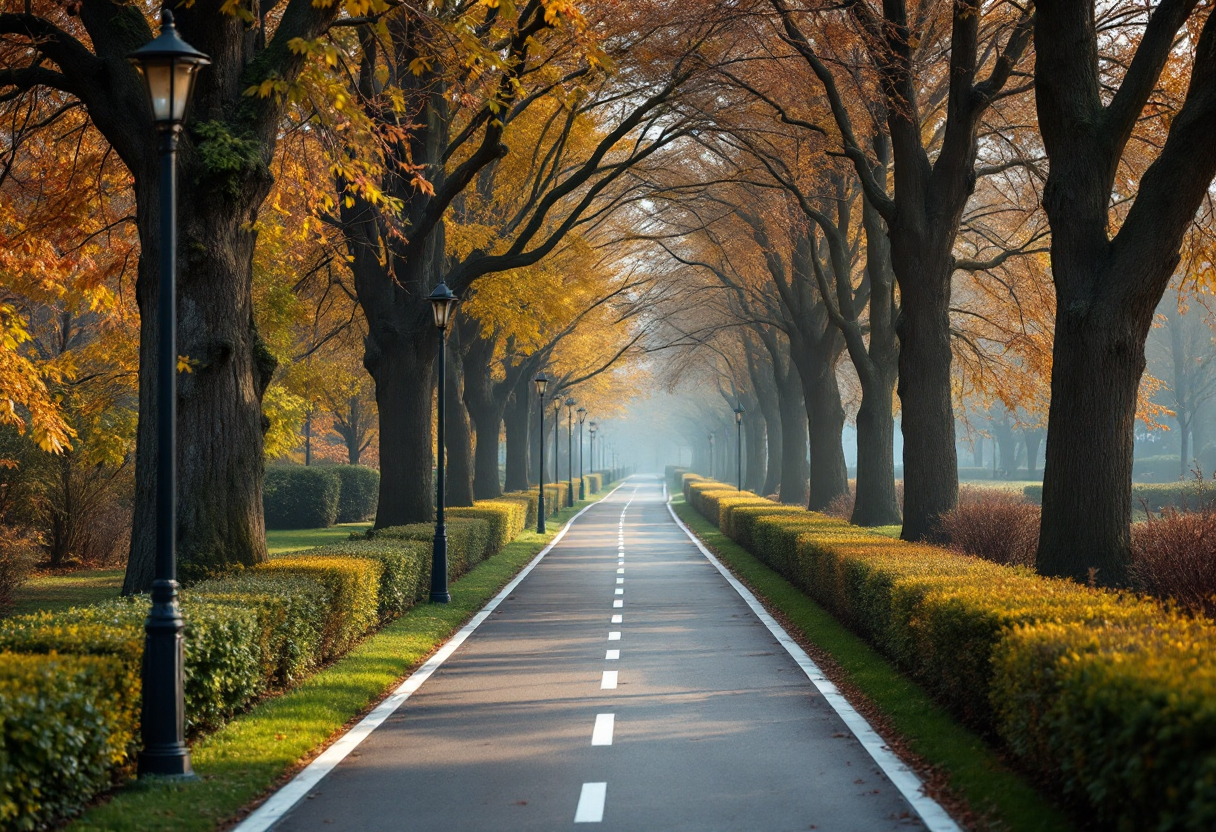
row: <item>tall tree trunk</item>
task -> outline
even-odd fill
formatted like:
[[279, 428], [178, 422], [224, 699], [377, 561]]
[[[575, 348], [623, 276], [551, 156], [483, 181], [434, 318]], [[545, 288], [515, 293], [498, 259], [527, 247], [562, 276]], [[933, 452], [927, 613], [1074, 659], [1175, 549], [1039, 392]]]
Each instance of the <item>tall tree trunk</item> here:
[[497, 390], [491, 376], [491, 367], [496, 341], [482, 337], [479, 322], [471, 321], [471, 326], [462, 325], [461, 332], [466, 347], [463, 364], [464, 370], [464, 402], [473, 421], [477, 436], [473, 480], [473, 493], [476, 499], [492, 499], [502, 495], [499, 471], [499, 458], [500, 438], [507, 390]]
[[808, 440], [807, 412], [804, 406], [802, 385], [795, 367], [791, 363], [785, 375], [785, 379], [778, 387], [778, 394], [782, 444], [781, 451], [781, 477], [779, 489], [780, 502], [787, 504], [806, 505], [809, 499]]
[[[1101, 584], [1125, 585], [1130, 551], [1131, 485], [1137, 392], [1145, 365], [1143, 346], [1151, 320], [1151, 312], [1139, 326], [1128, 326], [1126, 311], [1118, 309], [1071, 310], [1063, 306], [1057, 310], [1052, 383], [1052, 397], [1047, 436], [1039, 569], [1050, 574], [1087, 580], [1092, 568]], [[1085, 472], [1084, 485], [1069, 473]], [[1106, 382], [1099, 388], [1090, 382], [1098, 376]], [[1044, 563], [1043, 551], [1050, 552], [1050, 561]]]
[[[456, 507], [472, 506], [474, 501], [473, 482], [473, 440], [468, 412], [464, 404], [463, 387], [464, 382], [462, 345], [457, 340], [456, 344], [449, 341], [446, 379], [447, 397], [445, 403], [445, 418], [447, 461], [445, 488], [445, 505]], [[459, 334], [452, 332], [452, 339], [457, 339]]]
[[902, 305], [896, 327], [899, 337], [899, 369], [898, 392], [901, 404], [901, 427], [903, 436], [904, 500], [902, 539], [917, 540], [936, 537], [938, 518], [957, 504], [958, 480], [954, 417], [951, 396], [951, 351], [949, 318], [950, 278], [953, 271], [952, 245], [954, 224], [948, 237], [935, 239], [932, 246], [919, 250], [918, 241], [906, 233], [892, 233], [892, 257], [901, 290]]
[[802, 361], [797, 362], [803, 384], [809, 441], [809, 479], [808, 508], [813, 511], [822, 511], [837, 497], [848, 492], [848, 477], [843, 448], [843, 432], [845, 416], [835, 369], [844, 346], [833, 328], [830, 334], [837, 343], [828, 347], [826, 351], [816, 348], [807, 350]]
[[857, 441], [857, 468], [855, 501], [850, 523], [860, 526], [872, 526], [894, 525], [901, 522], [901, 514], [895, 488], [894, 471], [894, 430], [893, 397], [896, 373], [878, 371], [868, 384], [863, 384], [863, 394], [856, 419]]
[[530, 385], [526, 380], [518, 385], [509, 402], [504, 415], [506, 442], [505, 488], [507, 492], [526, 491], [532, 483], [532, 462], [529, 451], [532, 444], [533, 436], [540, 428], [530, 405], [534, 398], [528, 395]]
[[433, 325], [406, 336], [374, 340], [369, 335], [364, 362], [375, 383], [380, 429], [380, 486], [376, 520], [376, 529], [419, 522], [431, 522], [434, 518], [434, 493], [432, 435], [437, 341]]
[[[186, 582], [221, 570], [233, 564], [252, 565], [267, 558], [262, 502], [264, 418], [260, 403], [277, 364], [259, 338], [253, 319], [252, 267], [257, 209], [271, 186], [269, 173], [243, 175], [239, 198], [209, 176], [197, 155], [183, 150], [179, 193], [178, 354], [189, 359], [192, 371], [179, 373], [177, 410], [178, 574]], [[145, 188], [139, 203], [142, 253], [136, 289], [140, 319], [140, 385], [137, 435], [135, 507], [130, 557], [123, 589], [128, 594], [150, 589], [154, 573], [155, 553], [156, 414], [158, 393], [154, 369], [159, 336], [158, 299], [158, 241], [143, 229], [154, 228], [160, 202]]]
[[1208, 15], [1195, 45], [1186, 100], [1169, 122], [1168, 135], [1156, 159], [1139, 178], [1136, 196], [1113, 240], [1110, 236], [1109, 203], [1125, 148], [1181, 32], [1198, 5], [1192, 0], [1156, 4], [1117, 92], [1111, 92], [1096, 71], [1099, 35], [1092, 4], [1047, 3], [1036, 6], [1036, 101], [1040, 130], [1051, 165], [1042, 203], [1052, 230], [1051, 258], [1057, 310], [1039, 548], [1035, 566], [1044, 574], [1085, 579], [1094, 569], [1099, 583], [1124, 585], [1130, 557], [1131, 484], [1136, 396], [1145, 364], [1144, 345], [1155, 310], [1176, 267], [1183, 237], [1208, 193], [1216, 168], [1216, 16]]

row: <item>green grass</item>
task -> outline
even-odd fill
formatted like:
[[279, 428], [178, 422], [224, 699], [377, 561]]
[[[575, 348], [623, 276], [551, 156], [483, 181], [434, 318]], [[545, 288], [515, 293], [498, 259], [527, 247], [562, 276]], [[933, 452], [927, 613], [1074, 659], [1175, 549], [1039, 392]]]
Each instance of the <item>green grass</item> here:
[[116, 597], [120, 594], [125, 572], [122, 568], [101, 570], [82, 570], [64, 574], [34, 576], [14, 593], [13, 604], [5, 611], [9, 614], [16, 615], [36, 612], [44, 610], [56, 611], [79, 605], [95, 603]]
[[267, 547], [270, 555], [279, 554], [307, 549], [347, 539], [351, 532], [365, 530], [371, 527], [371, 522], [339, 524], [328, 528], [301, 530], [267, 530], [266, 535]]
[[674, 507], [678, 515], [729, 568], [752, 588], [769, 608], [780, 612], [806, 639], [828, 653], [853, 685], [878, 708], [888, 724], [905, 738], [908, 749], [944, 773], [952, 790], [966, 800], [974, 811], [985, 819], [985, 827], [1019, 832], [1065, 832], [1074, 828], [1067, 816], [1034, 789], [1026, 780], [1008, 767], [980, 737], [963, 726], [874, 649], [840, 623], [814, 601], [730, 539], [678, 498]]
[[593, 499], [564, 510], [549, 521], [552, 532], [543, 536], [529, 530], [491, 558], [451, 585], [452, 602], [445, 607], [422, 603], [368, 639], [337, 662], [281, 696], [268, 699], [192, 746], [192, 762], [199, 780], [183, 783], [132, 781], [114, 792], [111, 799], [92, 808], [66, 827], [74, 832], [101, 830], [108, 832], [151, 832], [155, 830], [202, 832], [218, 828], [283, 779], [300, 761], [336, 735], [356, 717], [374, 705], [480, 609], [506, 583], [544, 546], [576, 511], [607, 494], [607, 488]]

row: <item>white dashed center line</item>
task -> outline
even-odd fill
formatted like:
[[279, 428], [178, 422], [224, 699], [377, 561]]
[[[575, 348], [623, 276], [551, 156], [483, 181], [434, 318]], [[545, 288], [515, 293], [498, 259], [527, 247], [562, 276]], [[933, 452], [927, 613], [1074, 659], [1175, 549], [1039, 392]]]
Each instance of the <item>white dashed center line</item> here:
[[606, 782], [596, 782], [592, 783], [583, 783], [574, 819], [574, 823], [595, 823], [602, 822], [606, 795]]
[[608, 640], [613, 641], [617, 641], [621, 640], [621, 633], [618, 631], [611, 631], [608, 635]]
[[623, 608], [623, 600], [613, 600], [613, 608]]
[[618, 672], [614, 670], [612, 671], [603, 671], [601, 686], [601, 690], [617, 689], [618, 680]]
[[[617, 584], [622, 584], [624, 583], [624, 579], [619, 577], [615, 580]], [[622, 571], [624, 570], [620, 570], [618, 571]]]
[[620, 614], [614, 614], [611, 619], [611, 623], [615, 624], [619, 624], [623, 623], [623, 616]]
[[614, 594], [619, 595], [623, 595], [623, 588], [618, 587], [614, 590]]
[[597, 714], [595, 722], [591, 742], [592, 746], [608, 746], [612, 745], [614, 725], [614, 714], [608, 713], [606, 714]]
[[[624, 569], [619, 567], [616, 571], [618, 575], [624, 574]], [[617, 579], [620, 580], [624, 580], [622, 579]]]
[[610, 649], [606, 651], [605, 660], [619, 660], [620, 656], [620, 649]]

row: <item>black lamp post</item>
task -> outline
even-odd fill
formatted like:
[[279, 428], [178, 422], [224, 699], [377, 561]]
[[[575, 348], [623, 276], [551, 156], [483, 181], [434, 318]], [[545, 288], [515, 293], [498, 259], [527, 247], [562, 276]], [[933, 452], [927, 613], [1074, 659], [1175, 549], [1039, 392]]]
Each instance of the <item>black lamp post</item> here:
[[437, 507], [435, 532], [433, 540], [432, 568], [430, 598], [431, 603], [448, 603], [451, 598], [448, 589], [448, 572], [447, 543], [444, 510], [445, 496], [445, 381], [446, 359], [446, 330], [458, 299], [442, 280], [428, 296], [439, 338], [437, 382], [438, 386], [437, 441]]
[[145, 649], [142, 668], [141, 748], [137, 766], [139, 775], [192, 776], [190, 755], [184, 739], [184, 624], [178, 601], [176, 574], [176, 384], [177, 368], [176, 313], [176, 151], [198, 70], [211, 62], [208, 57], [178, 38], [170, 11], [163, 10], [160, 35], [127, 57], [145, 81], [153, 118], [160, 140], [160, 260], [158, 317], [157, 404], [156, 560], [150, 612], [145, 624]]
[[594, 473], [596, 469], [595, 441], [596, 433], [598, 429], [598, 424], [594, 421], [589, 422], [589, 451], [590, 463]]
[[537, 533], [542, 534], [546, 533], [545, 508], [545, 471], [544, 452], [545, 438], [544, 415], [544, 396], [549, 380], [542, 370], [534, 379], [540, 405], [538, 409], [540, 418], [539, 482]]
[[714, 479], [714, 434], [710, 432], [707, 436], [709, 445], [709, 478]]
[[[560, 419], [560, 411], [563, 401], [560, 395], [555, 395], [553, 400], [555, 412], [554, 419], [554, 477], [555, 485], [559, 485], [560, 481], [560, 448], [559, 441]], [[559, 496], [557, 508], [560, 508], [560, 498]]]
[[568, 490], [568, 501], [572, 506], [574, 503], [573, 478], [573, 454], [572, 439], [573, 409], [576, 402], [571, 396], [564, 401], [567, 408], [568, 422], [568, 478], [567, 482]]
[[579, 454], [580, 466], [580, 476], [579, 499], [581, 501], [586, 499], [586, 494], [584, 478], [583, 453], [583, 424], [587, 416], [587, 412], [585, 408], [579, 407], [577, 411], [580, 430], [580, 450]]
[[742, 455], [741, 422], [745, 411], [740, 403], [734, 408], [737, 430], [737, 490], [742, 491], [741, 483], [742, 481]]

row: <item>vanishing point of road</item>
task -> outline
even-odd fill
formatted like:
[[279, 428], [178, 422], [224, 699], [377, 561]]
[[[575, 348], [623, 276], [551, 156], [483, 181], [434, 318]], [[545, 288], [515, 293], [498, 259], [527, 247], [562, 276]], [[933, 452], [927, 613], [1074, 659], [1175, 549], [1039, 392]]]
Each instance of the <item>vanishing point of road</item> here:
[[915, 781], [852, 710], [843, 701], [769, 618], [767, 623], [675, 522], [659, 479], [635, 477], [574, 520], [566, 534], [427, 680], [292, 804], [283, 799], [242, 824], [241, 831], [332, 832], [566, 830], [857, 830], [957, 830], [938, 805], [915, 790]]

